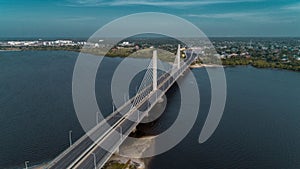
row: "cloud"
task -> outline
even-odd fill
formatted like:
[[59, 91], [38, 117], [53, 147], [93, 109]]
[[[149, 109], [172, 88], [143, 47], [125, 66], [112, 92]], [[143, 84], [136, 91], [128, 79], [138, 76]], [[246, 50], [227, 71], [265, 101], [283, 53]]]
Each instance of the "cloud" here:
[[76, 17], [62, 18], [63, 20], [74, 21], [85, 21], [98, 19], [96, 17], [86, 16], [82, 17]]
[[166, 0], [168, 1], [148, 0], [117, 0], [113, 1], [95, 0], [76, 0], [74, 1], [68, 1], [71, 3], [67, 5], [70, 6], [124, 6], [135, 5], [154, 6], [174, 7], [199, 6], [217, 4], [236, 3], [249, 2], [253, 2], [260, 1], [262, 0], [210, 0], [184, 1], [174, 1]]
[[190, 14], [185, 16], [189, 17], [193, 17], [207, 19], [228, 19], [242, 21], [250, 22], [255, 23], [290, 23], [295, 21], [297, 19], [294, 17], [288, 16], [281, 14], [283, 13], [279, 14], [278, 12], [237, 12], [235, 13], [223, 13], [203, 14]]
[[201, 1], [152, 1], [140, 0], [142, 1], [136, 0], [130, 0], [128, 1], [116, 1], [111, 4], [115, 6], [130, 5], [140, 5], [157, 6], [165, 6], [169, 7], [180, 6], [186, 6], [203, 5], [217, 4], [232, 3], [237, 3], [241, 1], [231, 0], [219, 0]]
[[108, 5], [109, 3], [105, 1], [101, 0], [65, 0], [68, 1], [64, 4], [60, 4], [64, 6], [75, 7], [81, 7], [92, 6], [90, 7], [95, 6], [99, 6]]
[[238, 18], [253, 17], [259, 15], [259, 13], [217, 13], [215, 14], [190, 14], [186, 16], [190, 17], [207, 18], [221, 19], [232, 18]]
[[300, 10], [300, 3], [295, 3], [297, 4], [294, 4], [282, 7], [282, 9], [287, 10]]

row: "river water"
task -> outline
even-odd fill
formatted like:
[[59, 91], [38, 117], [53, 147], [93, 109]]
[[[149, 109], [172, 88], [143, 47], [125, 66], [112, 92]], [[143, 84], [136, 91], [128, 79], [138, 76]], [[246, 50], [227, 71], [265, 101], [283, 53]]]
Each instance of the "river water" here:
[[[206, 143], [198, 144], [198, 138], [210, 105], [210, 85], [205, 68], [193, 69], [192, 71], [196, 77], [201, 97], [199, 115], [193, 128], [182, 142], [166, 153], [156, 156], [151, 161], [149, 169], [186, 168], [190, 169], [223, 168], [295, 169], [300, 167], [300, 76], [299, 72], [265, 69], [258, 69], [251, 67], [225, 67], [228, 90], [226, 106], [223, 117], [214, 135]], [[0, 168], [22, 168], [27, 160], [33, 165], [48, 161], [52, 159], [69, 146], [68, 134], [71, 129], [73, 142], [82, 135], [83, 131], [76, 117], [72, 101], [72, 74], [78, 53], [63, 51], [25, 51], [5, 52], [1, 51], [0, 56], [0, 161]], [[120, 58], [105, 58], [100, 71], [97, 76], [96, 85], [97, 99], [103, 113], [107, 115], [112, 111], [110, 91], [111, 78], [115, 68], [123, 60]], [[145, 132], [158, 134], [171, 126], [177, 115], [180, 93], [176, 84], [167, 93], [168, 105], [163, 115], [154, 123], [148, 126]]]

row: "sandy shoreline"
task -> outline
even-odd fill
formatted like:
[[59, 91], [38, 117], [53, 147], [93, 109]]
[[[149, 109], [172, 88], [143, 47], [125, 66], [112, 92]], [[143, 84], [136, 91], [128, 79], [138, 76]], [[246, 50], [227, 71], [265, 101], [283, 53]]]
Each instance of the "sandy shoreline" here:
[[[148, 159], [140, 158], [143, 157], [143, 153], [148, 150], [151, 146], [149, 145], [155, 144], [154, 139], [154, 137], [150, 136], [146, 136], [148, 137], [143, 137], [136, 140], [125, 140], [125, 142], [120, 146], [120, 150], [119, 154], [114, 154], [107, 163], [115, 161], [121, 164], [125, 164], [130, 161], [130, 165], [134, 166], [138, 169], [147, 169], [150, 161], [152, 159], [146, 158]], [[129, 156], [130, 155], [132, 157], [126, 157], [127, 155]], [[123, 156], [121, 155], [124, 154]], [[124, 156], [125, 154], [125, 158]]]
[[[138, 157], [142, 157], [144, 152], [150, 147], [150, 144], [154, 144], [154, 137], [148, 136], [149, 137], [145, 137], [132, 141], [126, 139], [124, 142], [120, 147], [120, 152], [115, 154], [109, 159], [105, 168], [109, 168], [109, 164], [127, 164], [127, 162], [130, 166], [134, 166], [137, 169], [147, 169], [150, 161], [152, 159], [148, 158], [147, 159], [141, 158]], [[29, 169], [45, 169], [46, 166], [47, 168], [48, 162], [46, 162], [42, 164], [29, 167]], [[130, 154], [133, 157], [125, 157], [121, 155], [118, 154], [126, 154]]]
[[[146, 169], [146, 165], [143, 159], [133, 158], [124, 157], [114, 154], [106, 164], [107, 165], [111, 164], [109, 163], [127, 164], [127, 163], [131, 166], [133, 166], [137, 168], [138, 169]], [[106, 168], [108, 168], [107, 166]]]
[[191, 67], [189, 68], [196, 68], [209, 67], [213, 67], [211, 68], [216, 67], [225, 67], [223, 65], [209, 64], [194, 64], [189, 66]]
[[0, 52], [6, 52], [4, 51], [8, 52], [21, 51], [23, 50], [19, 50], [15, 49], [16, 50], [0, 50]]

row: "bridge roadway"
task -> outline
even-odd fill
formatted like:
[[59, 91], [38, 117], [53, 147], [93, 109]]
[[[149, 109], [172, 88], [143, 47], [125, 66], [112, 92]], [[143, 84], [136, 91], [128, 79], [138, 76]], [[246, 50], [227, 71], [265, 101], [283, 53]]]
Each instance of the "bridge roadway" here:
[[[172, 69], [158, 78], [157, 82], [159, 90], [152, 91], [152, 85], [150, 85], [145, 88], [134, 97], [127, 101], [124, 105], [119, 108], [78, 140], [70, 147], [53, 160], [47, 167], [49, 169], [69, 169], [73, 168], [86, 169], [95, 169], [95, 158], [96, 160], [97, 168], [101, 168], [111, 156], [111, 152], [115, 152], [122, 143], [125, 138], [130, 134], [139, 123], [147, 114], [168, 89], [173, 85], [183, 72], [187, 70], [189, 66], [198, 56], [193, 55], [181, 63], [180, 69]], [[146, 94], [149, 93], [146, 97], [143, 98], [140, 104], [136, 105], [134, 109], [131, 109], [131, 104], [136, 96]], [[105, 146], [105, 149], [101, 148]]]

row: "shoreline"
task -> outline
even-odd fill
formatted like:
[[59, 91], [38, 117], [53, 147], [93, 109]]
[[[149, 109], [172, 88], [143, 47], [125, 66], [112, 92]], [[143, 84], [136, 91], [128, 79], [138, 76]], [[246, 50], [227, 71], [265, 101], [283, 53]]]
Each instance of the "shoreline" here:
[[[284, 65], [284, 63], [279, 63], [282, 65], [276, 65], [276, 63], [270, 62], [266, 62], [267, 66], [262, 66], [254, 64], [251, 62], [250, 62], [246, 64], [229, 64], [225, 62], [221, 65], [199, 64], [195, 64], [190, 66], [190, 68], [212, 67], [216, 67], [239, 66], [245, 66], [250, 65], [256, 68], [260, 68], [258, 69], [265, 68], [269, 68], [273, 69], [274, 68], [280, 70], [288, 70], [292, 71], [299, 72], [300, 70], [299, 66], [292, 66]], [[11, 48], [7, 49], [0, 49], [0, 52], [11, 51], [71, 51], [81, 53], [81, 52], [86, 53], [83, 51], [80, 50], [82, 49], [77, 49], [55, 48], [47, 48], [49, 49], [43, 48], [32, 48], [16, 49]], [[121, 58], [125, 58], [129, 56], [127, 55], [123, 55], [125, 56], [120, 55], [110, 54], [106, 54], [105, 57], [109, 57], [113, 58], [116, 57]], [[96, 56], [100, 56], [99, 55], [91, 53], [88, 53]], [[241, 58], [237, 61], [242, 61], [245, 60]], [[258, 62], [261, 60], [253, 60]], [[136, 57], [131, 57], [134, 58]], [[284, 67], [279, 67], [282, 66]]]
[[23, 51], [21, 50], [14, 49], [12, 50], [0, 50], [0, 52], [10, 52], [19, 51]]
[[137, 169], [147, 169], [147, 167], [145, 161], [143, 159], [135, 158], [131, 158], [120, 156], [116, 154], [114, 154], [106, 163], [103, 168], [107, 169], [111, 169], [113, 165], [123, 165], [129, 167], [133, 167]]
[[[144, 136], [146, 137], [142, 137], [138, 140], [133, 141], [127, 140], [126, 139], [120, 147], [120, 152], [122, 153], [117, 153], [113, 154], [110, 158], [102, 168], [105, 169], [115, 169], [115, 167], [126, 166], [130, 168], [131, 166], [135, 169], [148, 169], [151, 161], [151, 158], [141, 158], [144, 152], [149, 149], [149, 145], [155, 143], [153, 142], [154, 138], [153, 136]], [[43, 169], [48, 165], [49, 161], [31, 166], [27, 168], [31, 169]], [[130, 154], [133, 156], [131, 157], [126, 157], [126, 154]], [[119, 155], [120, 154], [125, 154], [125, 156]]]
[[220, 67], [224, 68], [225, 66], [224, 65], [210, 64], [197, 64], [199, 63], [191, 65], [188, 67], [193, 68], [200, 68], [204, 67], [213, 68], [220, 68]]
[[[111, 164], [120, 165], [124, 165], [126, 164], [131, 166], [135, 168], [136, 169], [148, 169], [149, 167], [149, 163], [151, 162], [151, 158], [142, 158], [145, 151], [149, 150], [151, 144], [155, 144], [154, 139], [156, 137], [150, 136], [144, 136], [146, 137], [142, 137], [137, 140], [130, 140], [125, 139], [125, 140], [120, 147], [118, 153], [116, 153], [111, 157], [103, 168], [106, 169], [112, 169], [108, 167]], [[130, 157], [129, 157], [125, 154], [130, 154]]]

